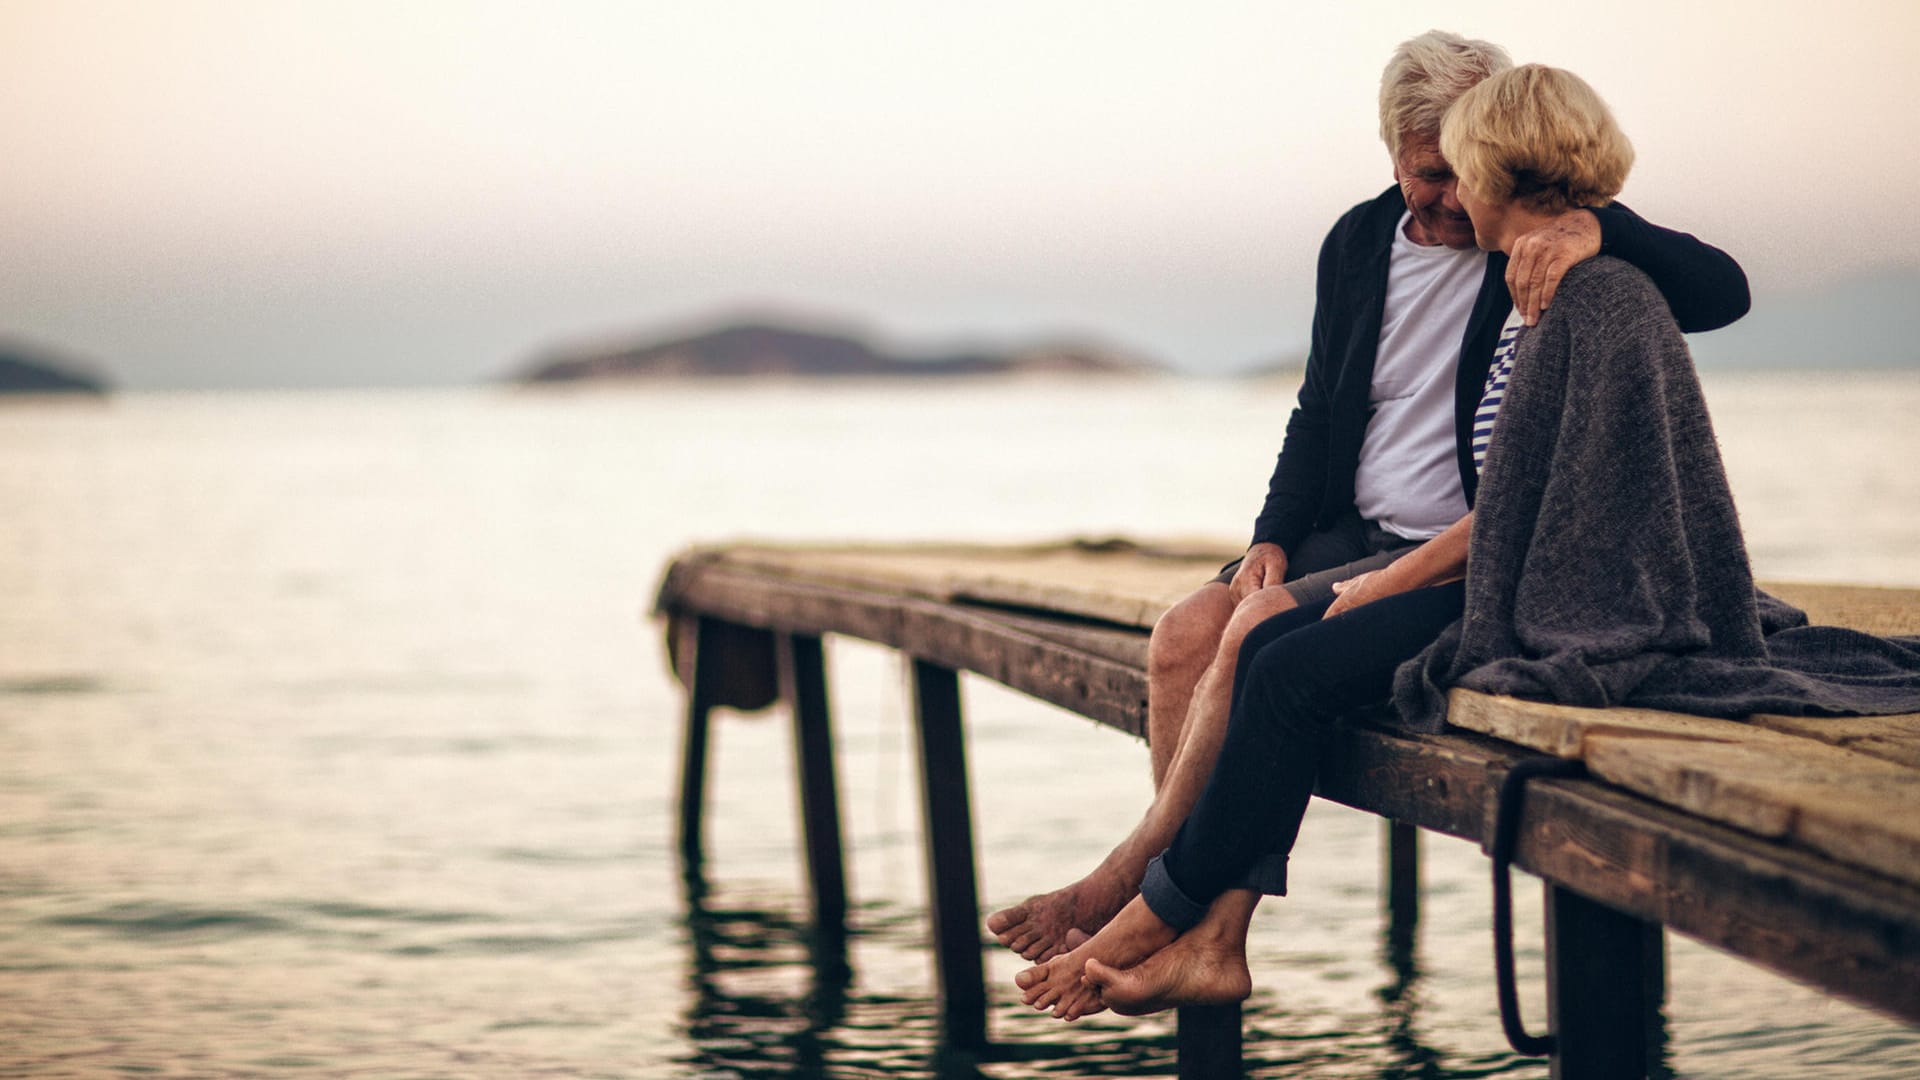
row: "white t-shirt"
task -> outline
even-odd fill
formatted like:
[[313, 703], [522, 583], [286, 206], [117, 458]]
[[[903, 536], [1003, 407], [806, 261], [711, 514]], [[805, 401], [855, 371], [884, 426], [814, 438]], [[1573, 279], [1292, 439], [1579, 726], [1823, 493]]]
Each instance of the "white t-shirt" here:
[[1455, 373], [1464, 335], [1486, 267], [1484, 252], [1414, 244], [1405, 234], [1411, 214], [1402, 215], [1391, 250], [1386, 302], [1370, 392], [1373, 413], [1366, 432], [1355, 477], [1355, 505], [1361, 516], [1404, 538], [1419, 540], [1432, 538], [1468, 512], [1457, 460], [1454, 393]]

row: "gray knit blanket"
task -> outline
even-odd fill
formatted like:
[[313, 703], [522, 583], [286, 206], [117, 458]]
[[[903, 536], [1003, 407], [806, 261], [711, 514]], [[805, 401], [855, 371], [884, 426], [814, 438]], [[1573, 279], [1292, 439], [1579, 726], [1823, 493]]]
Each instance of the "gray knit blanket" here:
[[1756, 589], [1731, 493], [1690, 354], [1660, 294], [1642, 273], [1618, 259], [1601, 256], [1570, 271], [1540, 324], [1523, 334], [1480, 479], [1469, 559], [1464, 616], [1396, 674], [1394, 704], [1404, 724], [1419, 731], [1444, 727], [1446, 689], [1454, 686], [1578, 706], [1637, 706], [1731, 719], [1762, 712], [1812, 715], [1920, 712], [1920, 638], [1882, 638], [1841, 628], [1809, 625], [1803, 613]]

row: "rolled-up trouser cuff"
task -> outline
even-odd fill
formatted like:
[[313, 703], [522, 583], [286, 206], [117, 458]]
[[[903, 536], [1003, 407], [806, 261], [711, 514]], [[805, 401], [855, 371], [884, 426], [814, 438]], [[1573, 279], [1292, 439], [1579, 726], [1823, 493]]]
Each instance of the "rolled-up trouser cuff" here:
[[1163, 864], [1164, 854], [1150, 858], [1140, 889], [1141, 897], [1156, 916], [1179, 932], [1184, 932], [1196, 925], [1203, 919], [1209, 906], [1194, 901], [1175, 885]]
[[1261, 857], [1249, 868], [1241, 886], [1268, 896], [1286, 896], [1288, 859], [1287, 854], [1273, 853]]

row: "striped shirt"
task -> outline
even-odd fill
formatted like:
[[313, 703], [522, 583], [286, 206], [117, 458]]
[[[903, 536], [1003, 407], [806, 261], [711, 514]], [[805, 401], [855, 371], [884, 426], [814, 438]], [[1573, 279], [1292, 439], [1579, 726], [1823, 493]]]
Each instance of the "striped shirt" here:
[[1498, 411], [1502, 402], [1511, 372], [1518, 339], [1525, 326], [1521, 314], [1515, 309], [1503, 326], [1493, 357], [1482, 398], [1474, 416], [1471, 443], [1471, 448], [1476, 474], [1482, 469]]

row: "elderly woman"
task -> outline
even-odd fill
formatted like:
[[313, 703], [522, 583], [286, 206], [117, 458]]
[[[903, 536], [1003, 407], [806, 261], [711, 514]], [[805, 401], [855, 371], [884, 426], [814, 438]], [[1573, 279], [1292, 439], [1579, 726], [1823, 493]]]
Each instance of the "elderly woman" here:
[[[1295, 609], [1263, 623], [1244, 641], [1228, 736], [1209, 784], [1166, 852], [1151, 863], [1139, 895], [1094, 937], [1017, 977], [1027, 1003], [1067, 1020], [1108, 1007], [1127, 1013], [1242, 1000], [1251, 990], [1244, 948], [1247, 924], [1261, 894], [1284, 894], [1285, 863], [1312, 791], [1325, 734], [1337, 717], [1390, 701], [1402, 725], [1429, 732], [1444, 726], [1445, 690], [1453, 685], [1580, 705], [1633, 705], [1739, 718], [1754, 712], [1881, 713], [1920, 709], [1920, 639], [1886, 640], [1820, 626], [1755, 590], [1714, 438], [1684, 342], [1658, 290], [1629, 264], [1603, 256], [1573, 268], [1536, 328], [1509, 319], [1484, 390], [1473, 449], [1481, 493], [1472, 514], [1413, 554], [1348, 586], [1334, 605]], [[1531, 64], [1489, 78], [1460, 98], [1447, 114], [1440, 138], [1481, 248], [1505, 250], [1517, 236], [1580, 208], [1606, 205], [1625, 182], [1633, 152], [1600, 98], [1573, 74]]]

